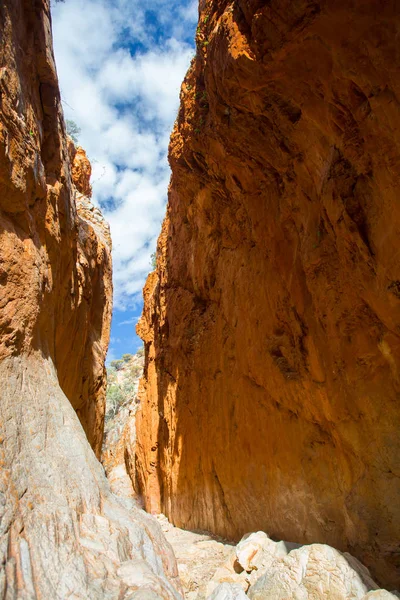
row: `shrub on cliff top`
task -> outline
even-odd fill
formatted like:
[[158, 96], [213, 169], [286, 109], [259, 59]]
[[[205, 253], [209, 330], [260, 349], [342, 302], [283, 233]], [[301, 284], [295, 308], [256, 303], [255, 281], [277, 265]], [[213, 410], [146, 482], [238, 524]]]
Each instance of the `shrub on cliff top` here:
[[[66, 125], [67, 133], [75, 143], [75, 144], [78, 143], [78, 137], [81, 132], [81, 128], [73, 121], [68, 119], [66, 121]], [[63, 0], [57, 0], [60, 1], [65, 1]]]
[[120, 359], [116, 360], [111, 361], [110, 366], [116, 370], [118, 370], [117, 371], [122, 369], [124, 365], [124, 360]]

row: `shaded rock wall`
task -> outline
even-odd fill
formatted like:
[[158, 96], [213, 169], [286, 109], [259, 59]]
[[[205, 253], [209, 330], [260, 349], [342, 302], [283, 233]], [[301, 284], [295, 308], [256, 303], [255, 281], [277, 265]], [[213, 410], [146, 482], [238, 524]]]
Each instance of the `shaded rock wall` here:
[[0, 85], [0, 279], [0, 359], [35, 350], [52, 359], [62, 388], [78, 414], [96, 454], [100, 453], [105, 405], [105, 378], [104, 360], [108, 345], [112, 306], [111, 247], [108, 225], [85, 207], [88, 201], [83, 196], [90, 194], [90, 165], [82, 149], [76, 150], [70, 142], [68, 148], [51, 43], [51, 31], [47, 3], [27, 1], [3, 2], [0, 8], [1, 46]]
[[158, 244], [157, 271], [149, 276], [144, 292], [145, 307], [138, 330], [146, 345], [145, 375], [141, 392], [142, 409], [137, 418], [136, 478], [149, 510], [164, 512], [178, 527], [207, 529], [236, 540], [247, 531], [261, 529], [280, 540], [328, 543], [361, 559], [381, 582], [394, 585], [399, 579], [398, 539], [400, 530], [399, 492], [400, 292], [400, 212], [398, 200], [400, 150], [399, 3], [379, 0], [213, 1], [201, 1], [196, 54], [182, 87], [180, 110], [169, 148], [172, 174], [167, 214]]
[[67, 143], [52, 49], [49, 0], [3, 0], [0, 4], [0, 467], [0, 597], [9, 600], [42, 598], [60, 600], [68, 598], [121, 600], [136, 598], [140, 587], [147, 598], [180, 599], [175, 558], [157, 523], [127, 499], [113, 497], [102, 469], [87, 440], [99, 454], [103, 429], [105, 376], [104, 361], [109, 335], [111, 303], [111, 268], [109, 231], [99, 211], [90, 203], [90, 166], [82, 150]]

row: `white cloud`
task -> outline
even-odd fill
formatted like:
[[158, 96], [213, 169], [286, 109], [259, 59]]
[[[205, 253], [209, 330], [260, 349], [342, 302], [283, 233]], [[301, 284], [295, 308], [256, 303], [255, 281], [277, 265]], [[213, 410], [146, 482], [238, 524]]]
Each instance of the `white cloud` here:
[[110, 102], [134, 100], [140, 104], [136, 106], [147, 121], [154, 122], [154, 118], [169, 125], [171, 124], [171, 115], [176, 112], [180, 86], [193, 50], [175, 39], [169, 39], [162, 48], [158, 48], [136, 56], [133, 61], [128, 51], [119, 51], [110, 56], [98, 77], [98, 81], [104, 95]]
[[111, 227], [113, 246], [115, 305], [122, 310], [141, 303], [141, 291], [150, 266], [150, 256], [154, 251], [164, 213], [169, 175], [167, 156], [168, 139], [178, 109], [179, 87], [194, 51], [189, 42], [193, 37], [197, 15], [197, 2], [183, 2], [176, 0], [153, 0], [150, 9], [137, 0], [69, 0], [53, 5], [53, 25], [56, 59], [66, 117], [75, 121], [81, 129], [80, 141], [92, 161], [94, 202], [100, 205]]
[[131, 318], [118, 323], [118, 326], [122, 326], [129, 325], [137, 324], [137, 323], [139, 319], [138, 317], [133, 317]]

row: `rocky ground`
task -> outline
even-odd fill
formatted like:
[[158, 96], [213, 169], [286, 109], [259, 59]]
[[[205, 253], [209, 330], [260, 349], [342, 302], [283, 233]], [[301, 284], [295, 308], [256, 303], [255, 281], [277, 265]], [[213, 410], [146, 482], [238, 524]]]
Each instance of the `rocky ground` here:
[[[167, 540], [171, 545], [177, 560], [179, 574], [187, 600], [247, 600], [323, 600], [387, 600], [400, 598], [400, 593], [381, 590], [371, 577], [368, 569], [349, 553], [342, 553], [327, 545], [321, 544], [302, 545], [283, 541], [274, 541], [264, 532], [260, 531], [245, 535], [239, 543], [235, 544], [206, 532], [190, 531], [173, 526], [163, 514], [158, 514], [154, 517], [159, 523]], [[127, 472], [125, 448], [128, 434], [130, 444], [134, 443], [132, 430], [132, 417], [140, 407], [136, 396], [143, 367], [143, 355], [141, 350], [137, 356], [126, 355], [109, 369], [109, 386], [106, 424], [102, 460], [113, 491], [119, 496], [133, 498], [140, 504], [140, 500], [136, 495]]]
[[170, 524], [164, 515], [157, 515], [157, 519], [161, 524], [164, 534], [172, 546], [178, 563], [178, 568], [185, 595], [188, 600], [245, 600], [249, 597], [253, 600], [317, 600], [322, 599], [349, 600], [387, 600], [399, 598], [400, 594], [379, 589], [377, 584], [372, 580], [369, 571], [359, 561], [347, 553], [341, 553], [328, 545], [316, 544], [302, 546], [282, 541], [276, 542], [270, 539], [265, 532], [248, 533], [236, 546], [205, 533], [198, 533], [182, 530]]
[[228, 560], [234, 548], [232, 544], [208, 533], [203, 533], [188, 531], [173, 526], [163, 514], [155, 515], [160, 524], [165, 536], [173, 548], [177, 560], [179, 573], [187, 600], [199, 600], [207, 597], [213, 587], [211, 581], [216, 572], [221, 569]]

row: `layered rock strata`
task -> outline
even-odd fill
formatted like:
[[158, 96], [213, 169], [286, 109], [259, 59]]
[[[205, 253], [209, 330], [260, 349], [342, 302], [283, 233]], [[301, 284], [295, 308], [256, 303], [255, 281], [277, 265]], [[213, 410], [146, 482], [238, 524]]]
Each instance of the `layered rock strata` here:
[[201, 1], [196, 54], [182, 87], [180, 110], [170, 144], [172, 175], [167, 213], [159, 240], [156, 272], [150, 275], [144, 291], [145, 309], [138, 330], [146, 345], [145, 377], [141, 392], [142, 409], [137, 416], [136, 482], [149, 510], [164, 513], [179, 527], [205, 529], [236, 540], [246, 531], [267, 530], [274, 539], [326, 543], [357, 556], [380, 582], [393, 585], [398, 582], [400, 517], [399, 502], [400, 279], [399, 144], [400, 105], [399, 48], [400, 19], [397, 3], [379, 0]]
[[104, 361], [109, 335], [111, 303], [111, 268], [109, 228], [90, 201], [90, 166], [82, 150], [73, 148], [67, 141], [52, 50], [49, 0], [2, 0], [0, 8], [0, 380], [0, 597], [9, 600], [42, 598], [60, 600], [67, 598], [94, 599], [180, 598], [174, 555], [156, 523], [130, 501], [113, 497], [103, 471], [88, 441], [98, 454], [102, 443], [105, 377]]

